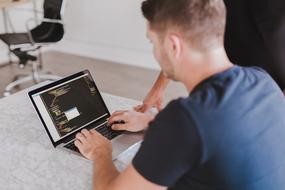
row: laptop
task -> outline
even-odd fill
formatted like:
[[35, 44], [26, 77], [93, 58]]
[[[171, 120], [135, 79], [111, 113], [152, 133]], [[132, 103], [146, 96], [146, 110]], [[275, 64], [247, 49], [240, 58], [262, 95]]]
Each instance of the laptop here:
[[110, 140], [113, 146], [113, 150], [112, 155], [114, 160], [122, 153], [136, 144], [141, 142], [144, 136], [140, 133], [128, 133], [121, 131], [113, 131], [110, 126], [107, 125], [108, 118], [110, 117], [110, 113], [93, 79], [89, 71], [85, 70], [44, 86], [31, 91], [28, 93], [31, 101], [45, 129], [50, 140], [54, 147], [64, 150], [70, 153], [82, 156], [77, 148], [74, 144], [76, 134], [83, 129], [88, 129], [86, 130], [94, 129]]

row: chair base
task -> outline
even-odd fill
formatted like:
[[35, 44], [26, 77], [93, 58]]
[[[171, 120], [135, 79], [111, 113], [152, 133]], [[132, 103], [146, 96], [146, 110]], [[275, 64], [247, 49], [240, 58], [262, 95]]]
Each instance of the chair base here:
[[55, 75], [47, 74], [42, 74], [36, 73], [36, 76], [35, 74], [31, 75], [28, 75], [21, 78], [12, 82], [6, 87], [3, 95], [6, 97], [11, 95], [13, 90], [14, 89], [18, 86], [22, 84], [24, 84], [30, 82], [39, 83], [43, 81], [50, 80], [54, 81], [57, 80], [61, 79], [61, 77]]

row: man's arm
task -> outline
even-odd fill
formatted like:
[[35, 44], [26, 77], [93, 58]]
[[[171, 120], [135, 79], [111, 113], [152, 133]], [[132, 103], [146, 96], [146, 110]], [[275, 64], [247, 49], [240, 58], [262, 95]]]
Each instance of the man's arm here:
[[[104, 180], [103, 178], [107, 177], [110, 175], [106, 169], [107, 168], [96, 169], [95, 165], [93, 180], [94, 178], [94, 185], [93, 183], [94, 190], [165, 190], [168, 188], [166, 187], [160, 186], [153, 183], [147, 180], [140, 175], [135, 169], [133, 165], [129, 165], [126, 170], [121, 173], [117, 175], [107, 183], [103, 184], [102, 181]], [[115, 167], [112, 162], [108, 163], [108, 164], [113, 165], [110, 167]]]
[[[178, 100], [171, 103], [161, 112], [156, 117], [156, 119], [152, 121], [140, 149], [133, 160], [131, 165], [123, 172], [119, 173], [112, 162], [112, 147], [111, 142], [93, 129], [89, 131], [85, 129], [76, 135], [76, 139], [75, 144], [83, 155], [94, 162], [94, 171], [93, 182], [94, 190], [164, 190], [168, 187], [172, 187], [184, 174], [196, 166], [200, 161], [202, 151], [201, 147], [201, 139], [192, 118], [186, 113], [183, 106]], [[131, 111], [128, 115], [124, 115], [125, 119], [136, 117], [138, 118], [132, 121], [139, 123], [146, 118], [137, 115]], [[188, 148], [176, 148], [182, 145]], [[133, 125], [137, 124], [132, 122]]]
[[140, 112], [144, 112], [148, 111], [151, 107], [156, 107], [159, 111], [162, 110], [163, 106], [163, 98], [165, 91], [165, 90], [169, 83], [169, 79], [166, 78], [162, 72], [161, 71], [156, 81], [151, 89], [148, 93], [143, 102], [143, 104], [136, 107], [135, 106], [135, 110]]
[[104, 157], [106, 158], [101, 157], [96, 159], [93, 164], [93, 189], [96, 190], [103, 190], [112, 189], [108, 187], [113, 183], [113, 182], [120, 174], [114, 165], [112, 161], [112, 157]]
[[94, 130], [89, 131], [85, 129], [81, 132], [76, 135], [77, 140], [76, 140], [75, 144], [79, 149], [82, 154], [87, 158], [94, 161], [93, 172], [93, 189], [96, 190], [146, 190], [166, 190], [166, 188], [155, 184], [145, 179], [136, 171], [131, 164], [124, 172], [120, 173], [117, 170], [112, 161], [112, 149], [110, 141], [104, 137]]

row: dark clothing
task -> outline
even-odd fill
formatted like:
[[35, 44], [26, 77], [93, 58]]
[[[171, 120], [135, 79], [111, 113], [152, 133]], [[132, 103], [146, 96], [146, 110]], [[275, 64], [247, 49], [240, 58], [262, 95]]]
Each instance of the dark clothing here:
[[140, 149], [133, 161], [134, 168], [145, 178], [153, 183], [168, 187], [172, 190], [280, 190], [285, 189], [285, 98], [276, 84], [267, 73], [258, 68], [245, 68], [236, 66], [226, 71], [211, 77], [198, 85], [189, 97], [172, 101], [155, 119], [150, 125]]
[[225, 37], [225, 47], [230, 60], [234, 63], [243, 66], [259, 66], [268, 72], [278, 84], [281, 89], [285, 89], [285, 0], [224, 0], [227, 10], [227, 21]]

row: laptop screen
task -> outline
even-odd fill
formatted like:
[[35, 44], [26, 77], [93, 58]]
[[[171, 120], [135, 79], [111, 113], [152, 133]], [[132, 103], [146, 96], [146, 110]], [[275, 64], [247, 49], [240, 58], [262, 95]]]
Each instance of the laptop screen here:
[[90, 124], [103, 118], [108, 115], [108, 111], [102, 99], [98, 90], [95, 85], [92, 78], [88, 73], [84, 73], [84, 74], [61, 84], [52, 87], [44, 90], [32, 95], [32, 98], [38, 111], [42, 118], [54, 142], [56, 142], [62, 139], [72, 133], [81, 129]]

